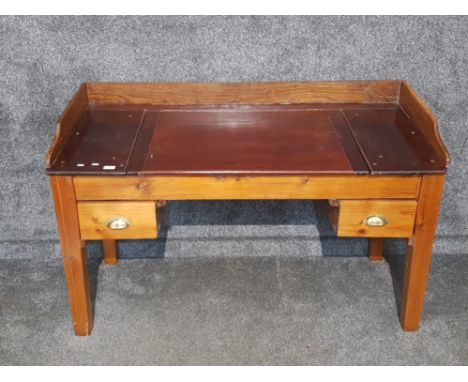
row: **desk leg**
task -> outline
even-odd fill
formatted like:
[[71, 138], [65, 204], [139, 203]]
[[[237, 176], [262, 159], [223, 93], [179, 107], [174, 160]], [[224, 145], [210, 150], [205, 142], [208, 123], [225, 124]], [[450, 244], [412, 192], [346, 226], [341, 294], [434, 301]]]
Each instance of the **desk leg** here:
[[110, 265], [114, 265], [118, 263], [118, 251], [117, 242], [116, 240], [112, 240], [108, 239], [110, 240], [102, 240], [103, 254], [103, 259], [105, 264]]
[[408, 240], [403, 291], [400, 315], [401, 325], [405, 331], [414, 331], [418, 329], [423, 308], [426, 283], [430, 267], [433, 241], [436, 229], [439, 206], [441, 198], [444, 180], [444, 175], [422, 176], [419, 194], [414, 233], [412, 238]]
[[73, 178], [69, 176], [52, 176], [50, 180], [54, 201], [57, 221], [57, 225], [60, 238], [61, 248], [72, 316], [75, 334], [81, 336], [90, 335], [93, 324], [93, 318], [87, 270], [87, 260], [85, 242], [80, 239], [78, 217], [74, 187], [73, 182]]
[[383, 255], [384, 253], [384, 239], [382, 238], [369, 238], [368, 241], [368, 256], [370, 261], [382, 261], [384, 257]]

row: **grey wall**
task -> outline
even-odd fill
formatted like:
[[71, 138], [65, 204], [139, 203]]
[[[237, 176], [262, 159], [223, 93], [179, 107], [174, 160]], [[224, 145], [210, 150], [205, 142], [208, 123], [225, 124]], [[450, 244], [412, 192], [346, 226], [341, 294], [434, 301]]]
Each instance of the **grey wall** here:
[[[387, 79], [407, 79], [439, 117], [441, 132], [453, 159], [444, 196], [435, 251], [439, 253], [466, 253], [468, 213], [467, 141], [468, 107], [468, 18], [464, 17], [17, 17], [0, 17], [0, 213], [0, 257], [7, 258], [58, 256], [56, 228], [47, 178], [44, 174], [44, 156], [52, 138], [56, 119], [80, 83], [86, 81], [265, 81]], [[168, 241], [125, 244], [124, 251], [127, 256], [160, 253], [165, 248], [167, 255], [230, 254], [290, 255], [295, 254], [353, 255], [363, 254], [365, 243], [358, 240], [343, 241], [339, 248], [336, 240], [317, 240], [318, 235], [329, 236], [329, 231], [321, 219], [315, 219], [311, 202], [209, 203], [173, 203], [169, 209]], [[399, 251], [403, 248], [398, 244], [390, 244], [390, 250]]]

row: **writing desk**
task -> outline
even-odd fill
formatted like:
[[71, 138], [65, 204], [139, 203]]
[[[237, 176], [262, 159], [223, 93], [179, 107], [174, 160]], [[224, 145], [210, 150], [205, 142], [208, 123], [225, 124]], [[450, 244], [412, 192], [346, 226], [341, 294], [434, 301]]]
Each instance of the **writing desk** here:
[[407, 238], [408, 246], [400, 321], [404, 331], [416, 330], [419, 325], [444, 179], [449, 157], [438, 132], [436, 119], [405, 81], [356, 81], [352, 82], [333, 82], [206, 84], [182, 83], [86, 83], [81, 86], [58, 120], [55, 138], [47, 156], [47, 172], [50, 176], [75, 334], [90, 335], [93, 321], [87, 273], [85, 244], [87, 240], [102, 240], [104, 263], [115, 264], [118, 260], [116, 241], [127, 239], [156, 239], [166, 200], [314, 199], [327, 201], [328, 215], [339, 237], [369, 237], [369, 258], [374, 261], [383, 259], [383, 242], [385, 238]]

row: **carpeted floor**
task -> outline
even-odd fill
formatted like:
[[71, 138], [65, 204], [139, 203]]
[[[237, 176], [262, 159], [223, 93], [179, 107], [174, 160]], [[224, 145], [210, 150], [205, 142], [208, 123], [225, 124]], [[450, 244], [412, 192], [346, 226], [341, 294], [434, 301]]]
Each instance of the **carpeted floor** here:
[[90, 262], [91, 281], [95, 303], [95, 326], [91, 337], [75, 337], [72, 332], [64, 279], [60, 260], [0, 260], [0, 364], [5, 365], [113, 365], [118, 364], [179, 365], [216, 364], [253, 365], [293, 364], [300, 365], [410, 364], [443, 365], [468, 364], [468, 256], [435, 256], [432, 266], [421, 329], [414, 333], [404, 333], [399, 326], [396, 301], [401, 289], [402, 257], [396, 256], [379, 263], [369, 263], [366, 258], [340, 258], [320, 257], [308, 258], [249, 257], [221, 258], [214, 257], [122, 260], [118, 266], [105, 266], [97, 261]]

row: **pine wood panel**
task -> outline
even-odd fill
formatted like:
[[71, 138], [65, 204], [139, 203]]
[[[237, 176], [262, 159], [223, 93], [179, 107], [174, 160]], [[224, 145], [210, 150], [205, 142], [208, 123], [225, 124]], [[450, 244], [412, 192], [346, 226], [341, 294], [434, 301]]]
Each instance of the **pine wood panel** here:
[[384, 238], [369, 238], [368, 241], [368, 256], [370, 261], [382, 261], [384, 258]]
[[56, 124], [56, 130], [54, 138], [46, 157], [46, 167], [50, 167], [54, 164], [63, 148], [67, 143], [68, 139], [76, 125], [82, 116], [89, 103], [87, 89], [87, 84], [82, 84], [71, 100], [64, 109]]
[[[384, 238], [393, 237], [397, 238], [410, 237], [413, 232], [417, 201], [413, 200], [394, 200], [390, 201], [382, 200], [340, 200], [339, 215], [337, 230], [337, 235], [341, 237], [373, 237]], [[383, 217], [389, 222], [385, 226], [379, 227], [372, 227], [365, 224], [363, 220], [372, 215], [378, 215]]]
[[412, 121], [414, 123], [418, 126], [423, 133], [428, 144], [431, 145], [438, 155], [438, 160], [445, 162], [446, 168], [450, 162], [450, 156], [444, 144], [439, 131], [437, 119], [433, 113], [424, 103], [416, 93], [409, 85], [406, 81], [402, 81], [400, 89], [399, 100], [400, 105]]
[[117, 242], [116, 240], [106, 239], [107, 240], [102, 240], [103, 258], [104, 263], [108, 265], [114, 265], [118, 263], [118, 247]]
[[93, 326], [93, 315], [91, 305], [91, 298], [87, 272], [86, 243], [80, 240], [80, 236], [77, 210], [73, 182], [72, 177], [52, 176], [50, 179], [55, 208], [58, 229], [60, 240], [66, 279], [75, 334], [79, 336], [85, 336], [90, 334]]
[[392, 109], [381, 109], [377, 110], [367, 109], [356, 109], [343, 111], [351, 129], [372, 174], [382, 175], [403, 174], [444, 173], [446, 169], [446, 162], [432, 146], [422, 130], [410, 120], [400, 107]]
[[419, 181], [419, 177], [351, 176], [326, 176], [318, 177], [296, 176], [221, 177], [203, 176], [160, 176], [156, 177], [146, 176], [127, 176], [103, 177], [78, 176], [74, 178], [77, 197], [80, 200], [222, 200], [237, 199], [241, 200], [256, 199], [359, 199], [388, 198], [411, 199], [417, 196]]
[[55, 162], [48, 170], [48, 174], [86, 174], [91, 175], [103, 173], [124, 175], [132, 152], [134, 143], [138, 135], [142, 119], [144, 114], [144, 110], [132, 110], [128, 111], [118, 110], [94, 110], [87, 108], [83, 113], [82, 117], [76, 125], [63, 150], [58, 154]]
[[437, 225], [437, 221], [445, 177], [442, 175], [423, 176], [421, 184], [413, 236], [408, 242], [402, 300], [400, 312], [401, 325], [405, 331], [414, 331], [418, 329], [423, 309], [424, 298], [427, 280], [429, 272], [432, 254], [432, 248]]
[[94, 104], [122, 104], [143, 105], [147, 104], [166, 105], [197, 105], [220, 104], [274, 104], [281, 103], [285, 104], [304, 103], [337, 103], [341, 102], [374, 103], [397, 102], [400, 81], [339, 81], [333, 82], [250, 83], [87, 83], [90, 102]]
[[[81, 238], [85, 240], [126, 239], [144, 239], [157, 238], [156, 209], [155, 202], [80, 202], [78, 205]], [[109, 229], [108, 224], [113, 218], [122, 217], [128, 220], [131, 224], [128, 228], [117, 230]]]

